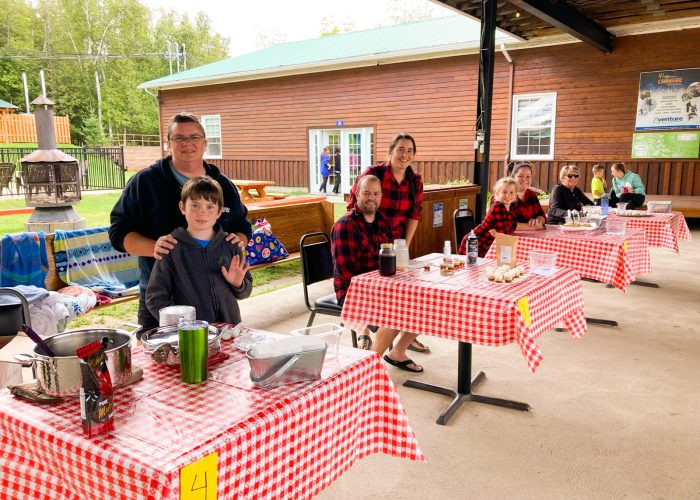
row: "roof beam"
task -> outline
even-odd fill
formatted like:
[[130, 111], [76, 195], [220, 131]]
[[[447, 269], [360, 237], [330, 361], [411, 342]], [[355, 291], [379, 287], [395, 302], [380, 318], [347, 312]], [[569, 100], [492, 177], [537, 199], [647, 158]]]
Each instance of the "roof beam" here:
[[592, 45], [606, 54], [612, 52], [614, 35], [582, 13], [562, 0], [511, 0], [518, 8], [531, 14], [545, 21], [580, 40]]

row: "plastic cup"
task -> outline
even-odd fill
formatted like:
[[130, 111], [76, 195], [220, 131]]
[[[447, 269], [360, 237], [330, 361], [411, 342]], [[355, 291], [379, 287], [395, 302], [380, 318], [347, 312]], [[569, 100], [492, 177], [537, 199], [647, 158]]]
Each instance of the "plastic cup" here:
[[178, 343], [181, 371], [181, 377], [183, 382], [194, 384], [202, 383], [207, 380], [208, 364], [208, 325], [207, 321], [195, 320], [193, 321], [181, 321], [178, 325]]
[[627, 207], [628, 203], [626, 202], [618, 202], [617, 207], [618, 210], [621, 211], [625, 211]]

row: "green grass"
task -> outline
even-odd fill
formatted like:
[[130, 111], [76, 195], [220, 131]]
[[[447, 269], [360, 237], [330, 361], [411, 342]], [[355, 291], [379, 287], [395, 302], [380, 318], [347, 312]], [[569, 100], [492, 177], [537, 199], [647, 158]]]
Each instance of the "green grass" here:
[[[109, 225], [109, 217], [111, 210], [121, 193], [119, 190], [114, 192], [84, 195], [79, 203], [73, 207], [78, 214], [86, 220], [86, 227], [97, 227]], [[24, 223], [29, 219], [30, 215], [26, 214], [20, 215], [0, 216], [0, 234], [5, 234], [16, 233], [25, 231]], [[0, 201], [0, 209], [19, 208], [25, 206], [24, 197]]]

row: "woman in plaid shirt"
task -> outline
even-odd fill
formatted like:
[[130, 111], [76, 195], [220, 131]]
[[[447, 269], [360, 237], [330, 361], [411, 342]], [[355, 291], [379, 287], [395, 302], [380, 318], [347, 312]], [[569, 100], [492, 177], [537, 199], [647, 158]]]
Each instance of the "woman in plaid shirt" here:
[[[358, 180], [365, 175], [373, 175], [380, 179], [382, 188], [382, 198], [380, 209], [391, 229], [393, 239], [405, 239], [409, 248], [421, 217], [423, 198], [423, 184], [421, 176], [412, 170], [411, 163], [416, 152], [416, 144], [414, 139], [409, 133], [398, 133], [393, 138], [388, 148], [389, 160], [375, 166], [369, 167], [357, 178], [351, 189], [351, 194], [347, 210], [352, 210], [356, 203], [356, 196]], [[415, 339], [408, 348], [417, 352], [429, 352], [429, 348]]]
[[[511, 235], [515, 232], [517, 225], [517, 181], [511, 177], [506, 177], [498, 180], [494, 186], [493, 191], [493, 196], [495, 200], [484, 220], [473, 230], [478, 239], [478, 257], [484, 257], [491, 246], [497, 233], [502, 233]], [[467, 250], [468, 235], [464, 236], [457, 253], [466, 254]]]
[[517, 230], [544, 229], [546, 220], [546, 216], [538, 198], [538, 190], [532, 187], [532, 169], [530, 163], [526, 161], [510, 162], [508, 169], [509, 176], [513, 177], [517, 183], [517, 209], [516, 216], [518, 224]]

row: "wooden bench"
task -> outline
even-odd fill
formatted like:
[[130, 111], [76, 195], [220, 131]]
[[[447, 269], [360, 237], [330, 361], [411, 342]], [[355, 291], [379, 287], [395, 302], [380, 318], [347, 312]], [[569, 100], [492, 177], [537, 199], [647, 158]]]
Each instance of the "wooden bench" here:
[[[300, 197], [299, 202], [279, 201], [271, 201], [249, 206], [249, 219], [253, 221], [260, 218], [266, 219], [271, 225], [273, 233], [282, 243], [289, 253], [289, 257], [273, 262], [255, 265], [250, 269], [262, 269], [282, 263], [294, 261], [300, 259], [299, 244], [301, 237], [308, 232], [322, 231], [330, 234], [334, 219], [333, 204], [329, 202], [323, 197]], [[55, 291], [68, 285], [61, 280], [57, 271], [54, 258], [54, 234], [46, 234], [46, 245], [48, 261], [48, 271], [44, 282], [47, 290]], [[96, 307], [107, 307], [137, 299], [140, 295], [131, 295], [123, 297], [115, 298], [108, 304]]]

